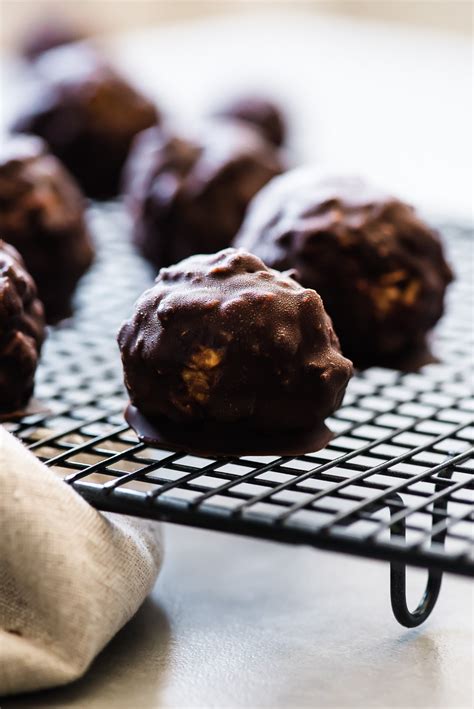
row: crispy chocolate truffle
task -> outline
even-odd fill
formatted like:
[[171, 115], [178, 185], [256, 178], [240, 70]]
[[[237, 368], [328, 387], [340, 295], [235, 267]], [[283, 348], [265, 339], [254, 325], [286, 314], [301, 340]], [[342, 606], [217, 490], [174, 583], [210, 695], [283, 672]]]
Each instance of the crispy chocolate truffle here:
[[55, 322], [71, 314], [71, 299], [77, 282], [90, 265], [93, 257], [93, 249], [85, 221], [83, 197], [74, 180], [55, 157], [47, 153], [41, 140], [32, 136], [17, 136], [2, 144], [0, 155], [0, 234], [20, 252], [37, 285], [39, 297], [43, 301], [48, 322]]
[[44, 336], [44, 325], [43, 306], [37, 297], [35, 284], [25, 269], [22, 259], [16, 250], [0, 240], [0, 415], [19, 411], [28, 402], [33, 390], [35, 373]]
[[136, 90], [87, 45], [77, 44], [55, 48], [41, 55], [35, 65], [38, 74], [34, 94], [14, 125], [14, 131], [35, 134], [43, 138], [76, 178], [87, 195], [93, 198], [105, 199], [117, 194], [121, 171], [131, 143], [136, 134], [160, 120], [157, 111], [153, 104]]
[[216, 115], [223, 118], [235, 119], [247, 122], [255, 126], [264, 136], [267, 140], [277, 146], [281, 146], [284, 142], [286, 137], [286, 122], [281, 110], [276, 104], [269, 100], [255, 96], [248, 96], [236, 99], [230, 102], [217, 111]]
[[170, 135], [159, 129], [150, 129], [139, 136], [133, 147], [125, 172], [125, 193], [134, 224], [134, 241], [141, 253], [158, 267], [167, 266], [194, 254], [215, 252], [230, 245], [242, 222], [248, 203], [260, 188], [284, 168], [277, 152], [255, 129], [242, 123], [221, 121], [214, 121], [187, 138]]
[[51, 49], [68, 44], [83, 40], [85, 35], [80, 29], [64, 20], [49, 18], [47, 22], [41, 23], [36, 23], [25, 36], [20, 48], [20, 52], [23, 57], [29, 61], [33, 61], [43, 53]]
[[[194, 256], [170, 268], [161, 270], [153, 287], [138, 300], [133, 317], [121, 327], [118, 338], [127, 388], [133, 405], [144, 420], [160, 425], [170, 422], [177, 424], [178, 440], [185, 441], [190, 431], [209, 435], [212, 452], [236, 453], [253, 450], [260, 434], [272, 450], [288, 446], [287, 436], [312, 431], [339, 406], [352, 371], [351, 363], [340, 354], [338, 341], [318, 293], [303, 288], [288, 276], [267, 268], [259, 258], [240, 250], [226, 249], [216, 254]], [[308, 451], [315, 442], [308, 436], [303, 445]], [[198, 435], [196, 442], [201, 448], [205, 445]]]
[[269, 266], [279, 269], [295, 269], [295, 276], [304, 287], [313, 288], [320, 294], [340, 340], [343, 353], [361, 367], [375, 364], [396, 366], [424, 347], [426, 335], [443, 313], [443, 303], [446, 286], [452, 279], [452, 273], [444, 258], [438, 235], [419, 218], [412, 207], [393, 197], [377, 190], [358, 178], [333, 178], [308, 168], [290, 172], [270, 183], [253, 202], [235, 244], [261, 257]]

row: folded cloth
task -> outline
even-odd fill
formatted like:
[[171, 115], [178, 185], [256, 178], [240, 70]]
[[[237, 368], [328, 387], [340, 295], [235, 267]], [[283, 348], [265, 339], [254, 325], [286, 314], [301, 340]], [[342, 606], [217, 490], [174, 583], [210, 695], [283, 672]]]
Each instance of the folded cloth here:
[[34, 690], [67, 683], [81, 676], [96, 655], [137, 610], [153, 586], [161, 565], [163, 552], [160, 524], [96, 511], [0, 425], [0, 695]]

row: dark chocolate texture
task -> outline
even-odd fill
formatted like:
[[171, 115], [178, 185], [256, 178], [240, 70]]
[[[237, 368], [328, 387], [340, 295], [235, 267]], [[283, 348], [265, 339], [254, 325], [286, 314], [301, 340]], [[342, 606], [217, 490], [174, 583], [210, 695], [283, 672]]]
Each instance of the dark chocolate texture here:
[[280, 108], [273, 102], [269, 100], [255, 96], [244, 96], [233, 100], [223, 106], [217, 111], [216, 115], [223, 118], [235, 119], [247, 122], [255, 126], [264, 136], [267, 140], [277, 146], [281, 146], [285, 142], [286, 136], [286, 122], [283, 114]]
[[[288, 276], [267, 268], [259, 258], [240, 250], [226, 249], [216, 254], [195, 256], [160, 272], [153, 287], [145, 292], [138, 301], [132, 318], [123, 325], [118, 336], [124, 370], [125, 382], [132, 404], [144, 418], [157, 427], [164, 420], [164, 433], [174, 423], [176, 427], [172, 443], [194, 437], [199, 450], [199, 426], [208, 435], [214, 423], [217, 440], [213, 453], [234, 453], [237, 440], [240, 453], [255, 450], [256, 432], [261, 431], [272, 444], [273, 453], [279, 446], [296, 453], [288, 437], [292, 434], [302, 442], [305, 432], [319, 431], [325, 418], [339, 406], [352, 371], [351, 363], [340, 354], [338, 341], [318, 293], [303, 288]], [[229, 451], [221, 450], [224, 430], [235, 435]], [[314, 443], [306, 435], [305, 450]]]
[[284, 169], [279, 153], [253, 128], [243, 123], [223, 121], [214, 121], [200, 127], [191, 135], [179, 137], [157, 128], [146, 131], [137, 138], [125, 169], [124, 188], [129, 209], [132, 216], [134, 242], [143, 255], [158, 267], [168, 266], [196, 253], [212, 253], [229, 246], [241, 225], [248, 203], [260, 188]]
[[71, 315], [71, 301], [77, 282], [93, 261], [93, 248], [85, 220], [84, 199], [74, 180], [55, 157], [47, 152], [44, 143], [38, 138], [31, 136], [16, 136], [3, 143], [0, 152], [0, 235], [20, 252], [37, 285], [39, 297], [43, 301], [48, 322], [53, 323]]
[[235, 244], [259, 256], [270, 267], [282, 270], [294, 269], [297, 280], [306, 288], [314, 288], [322, 297], [326, 310], [331, 317], [344, 354], [360, 367], [375, 365], [399, 367], [417, 351], [426, 350], [426, 335], [442, 315], [445, 290], [453, 276], [444, 256], [439, 236], [419, 217], [411, 206], [372, 187], [359, 178], [334, 178], [309, 167], [292, 171], [273, 181], [253, 200]]
[[0, 414], [16, 413], [26, 405], [33, 391], [35, 374], [45, 331], [43, 307], [36, 294], [36, 287], [31, 277], [27, 272], [20, 256], [14, 248], [0, 240]]
[[86, 194], [92, 198], [105, 199], [115, 196], [118, 192], [121, 172], [132, 141], [136, 134], [159, 121], [159, 114], [151, 101], [136, 90], [102, 58], [90, 47], [82, 43], [58, 47], [42, 54], [35, 63], [36, 77], [33, 93], [12, 127], [17, 132], [37, 134], [47, 142], [51, 150], [66, 166], [76, 178]]

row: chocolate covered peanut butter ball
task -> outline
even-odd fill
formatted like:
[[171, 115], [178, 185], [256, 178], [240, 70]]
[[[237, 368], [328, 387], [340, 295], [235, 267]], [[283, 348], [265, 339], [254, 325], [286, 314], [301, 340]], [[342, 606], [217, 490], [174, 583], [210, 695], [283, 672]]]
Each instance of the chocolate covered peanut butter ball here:
[[45, 307], [47, 322], [54, 323], [70, 315], [72, 310], [71, 301], [77, 282], [91, 264], [94, 252], [85, 220], [84, 199], [74, 180], [55, 157], [47, 152], [45, 144], [38, 138], [31, 136], [16, 136], [3, 143], [0, 152], [0, 234], [19, 251], [36, 283], [39, 296]]
[[22, 259], [16, 250], [0, 240], [0, 415], [19, 412], [27, 403], [33, 391], [35, 374], [45, 331], [43, 308], [41, 303], [37, 297], [35, 284], [25, 268]]
[[133, 221], [133, 239], [140, 252], [158, 267], [167, 266], [196, 253], [212, 253], [229, 246], [241, 225], [248, 203], [263, 185], [283, 170], [282, 161], [277, 151], [252, 127], [235, 122], [215, 121], [203, 126], [187, 136], [171, 135], [158, 128], [146, 131], [137, 138], [126, 166], [124, 181], [126, 198]]
[[122, 326], [118, 336], [126, 385], [132, 405], [128, 411], [128, 419], [144, 440], [163, 441], [195, 450], [226, 454], [261, 452], [301, 452], [316, 449], [323, 420], [339, 407], [352, 370], [351, 363], [340, 354], [338, 341], [318, 293], [302, 287], [288, 276], [267, 268], [259, 258], [241, 250], [227, 249], [216, 254], [194, 256], [160, 272], [153, 287], [138, 300], [133, 317]]
[[37, 75], [33, 94], [13, 126], [16, 132], [37, 134], [47, 142], [51, 150], [66, 166], [76, 178], [86, 194], [92, 198], [103, 199], [114, 197], [118, 193], [121, 171], [134, 136], [159, 120], [159, 116], [154, 105], [92, 49], [84, 44], [71, 44], [52, 49], [42, 54], [34, 64]]
[[426, 335], [442, 315], [445, 289], [454, 276], [444, 257], [438, 234], [419, 217], [411, 206], [392, 196], [379, 191], [359, 178], [332, 178], [308, 167], [290, 172], [272, 181], [253, 201], [235, 244], [259, 256], [271, 267], [278, 269], [294, 269], [297, 280], [306, 288], [314, 288], [321, 296], [341, 343], [342, 352], [360, 367], [374, 365], [403, 366], [416, 353], [426, 349]]
[[216, 114], [220, 117], [241, 120], [249, 123], [256, 127], [264, 136], [267, 140], [277, 146], [281, 146], [285, 142], [286, 136], [286, 122], [282, 111], [274, 102], [267, 99], [255, 96], [244, 96], [230, 101], [219, 109]]

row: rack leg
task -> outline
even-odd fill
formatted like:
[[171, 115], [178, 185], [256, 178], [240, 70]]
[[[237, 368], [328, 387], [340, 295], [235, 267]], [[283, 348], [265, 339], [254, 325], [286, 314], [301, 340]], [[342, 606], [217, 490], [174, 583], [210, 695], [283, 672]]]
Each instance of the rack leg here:
[[[405, 627], [411, 628], [421, 625], [429, 616], [436, 605], [442, 582], [442, 573], [434, 570], [429, 570], [428, 581], [422, 597], [418, 605], [414, 611], [408, 610], [406, 594], [406, 565], [392, 561], [390, 568], [390, 581], [391, 603], [393, 613], [398, 622]], [[434, 505], [433, 514], [433, 526], [442, 519], [441, 515], [446, 512], [447, 504], [446, 499], [442, 498]], [[405, 519], [400, 519], [391, 529], [391, 533], [395, 535], [405, 537], [406, 533]], [[444, 544], [446, 533], [446, 529], [432, 536], [432, 542]], [[443, 473], [442, 478], [451, 479], [452, 471], [448, 470]], [[441, 490], [444, 484], [441, 480], [435, 486], [435, 491]], [[396, 492], [394, 496], [398, 502], [403, 502], [401, 497]]]

